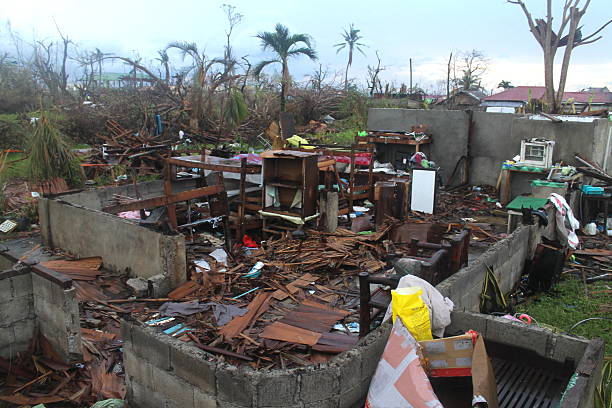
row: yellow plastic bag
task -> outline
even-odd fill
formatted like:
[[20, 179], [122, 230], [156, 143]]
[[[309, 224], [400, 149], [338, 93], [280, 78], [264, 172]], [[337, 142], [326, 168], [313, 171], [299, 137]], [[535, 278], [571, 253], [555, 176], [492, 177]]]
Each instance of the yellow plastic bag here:
[[433, 340], [428, 308], [421, 298], [422, 289], [417, 287], [405, 287], [391, 291], [392, 297], [392, 317], [394, 322], [397, 316], [399, 316], [404, 325], [410, 332], [414, 336], [417, 341], [429, 340]]
[[309, 145], [309, 141], [297, 135], [293, 135], [292, 137], [286, 139], [286, 140], [291, 146], [295, 147], [299, 147], [305, 149], [313, 149], [316, 147]]

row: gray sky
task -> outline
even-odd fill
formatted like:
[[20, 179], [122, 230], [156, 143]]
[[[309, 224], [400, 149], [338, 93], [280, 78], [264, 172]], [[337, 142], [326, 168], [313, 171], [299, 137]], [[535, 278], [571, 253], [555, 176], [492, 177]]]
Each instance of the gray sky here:
[[[476, 49], [481, 51], [491, 60], [484, 78], [485, 88], [494, 89], [501, 79], [510, 81], [515, 85], [543, 85], [542, 51], [529, 31], [523, 14], [519, 7], [500, 0], [380, 0], [376, 1], [266, 0], [185, 1], [138, 0], [94, 2], [79, 0], [3, 0], [2, 15], [24, 39], [56, 37], [55, 20], [63, 32], [84, 48], [98, 47], [103, 51], [132, 57], [136, 52], [147, 60], [155, 57], [156, 50], [175, 40], [195, 42], [212, 57], [221, 56], [226, 23], [221, 4], [230, 3], [245, 17], [236, 29], [233, 42], [237, 56], [247, 55], [253, 63], [270, 56], [261, 51], [258, 40], [253, 37], [258, 31], [272, 31], [277, 21], [288, 26], [291, 32], [310, 34], [314, 39], [320, 62], [332, 71], [342, 71], [346, 62], [346, 52], [336, 53], [333, 44], [338, 43], [342, 29], [352, 23], [361, 30], [367, 58], [357, 53], [349, 76], [364, 82], [366, 66], [375, 63], [374, 51], [379, 50], [384, 67], [383, 80], [409, 83], [409, 58], [413, 58], [414, 82], [431, 89], [446, 76], [446, 63], [449, 53]], [[612, 26], [608, 26], [599, 42], [577, 48], [573, 54], [566, 90], [578, 90], [588, 86], [612, 88]], [[593, 0], [582, 22], [588, 35], [612, 16], [611, 0]], [[301, 57], [290, 62], [290, 70], [298, 81], [319, 65]], [[544, 14], [545, 0], [525, 0], [535, 18]], [[121, 71], [123, 67], [108, 67], [108, 71]], [[560, 8], [563, 0], [552, 0]]]

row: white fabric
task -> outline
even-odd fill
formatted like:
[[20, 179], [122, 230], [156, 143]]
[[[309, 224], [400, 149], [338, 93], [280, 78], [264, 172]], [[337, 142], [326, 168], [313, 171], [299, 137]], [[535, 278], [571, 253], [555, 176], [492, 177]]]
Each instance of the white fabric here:
[[580, 228], [580, 223], [574, 216], [571, 208], [567, 203], [565, 198], [558, 194], [552, 193], [549, 197], [549, 201], [551, 201], [557, 210], [555, 215], [556, 217], [556, 226], [557, 232], [563, 240], [566, 240], [569, 246], [574, 249], [578, 246], [579, 240], [575, 232], [575, 230]]
[[[427, 306], [429, 310], [432, 334], [438, 337], [442, 337], [445, 329], [451, 322], [450, 314], [453, 309], [454, 305], [450, 299], [445, 297], [432, 285], [428, 282], [414, 275], [405, 275], [400, 280], [398, 284], [398, 288], [409, 287], [417, 287], [421, 288], [423, 292], [421, 296], [423, 301]], [[391, 305], [389, 305], [383, 320], [384, 321], [392, 317]]]

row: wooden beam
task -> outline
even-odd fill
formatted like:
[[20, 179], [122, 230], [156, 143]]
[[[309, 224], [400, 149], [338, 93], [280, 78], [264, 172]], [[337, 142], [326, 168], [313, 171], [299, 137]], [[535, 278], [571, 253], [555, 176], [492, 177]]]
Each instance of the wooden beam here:
[[213, 185], [215, 186], [204, 187], [169, 195], [140, 200], [129, 203], [104, 207], [102, 211], [110, 213], [114, 213], [166, 206], [176, 203], [193, 199], [217, 194], [224, 191], [224, 185]]

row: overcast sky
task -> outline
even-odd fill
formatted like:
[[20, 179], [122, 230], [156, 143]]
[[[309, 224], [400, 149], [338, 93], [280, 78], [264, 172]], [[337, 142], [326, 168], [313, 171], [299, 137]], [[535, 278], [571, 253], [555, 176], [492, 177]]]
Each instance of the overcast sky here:
[[[291, 73], [298, 81], [314, 70], [319, 63], [333, 71], [342, 71], [346, 62], [346, 52], [337, 53], [332, 46], [340, 41], [342, 29], [352, 23], [361, 30], [367, 56], [356, 54], [349, 76], [364, 82], [367, 64], [375, 64], [375, 50], [379, 51], [384, 67], [383, 80], [409, 83], [409, 58], [413, 59], [414, 83], [430, 89], [446, 76], [446, 63], [449, 53], [476, 49], [481, 51], [491, 60], [483, 81], [486, 89], [493, 89], [503, 79], [515, 85], [543, 85], [543, 70], [541, 49], [529, 31], [523, 14], [519, 7], [502, 0], [388, 0], [367, 1], [229, 0], [224, 1], [202, 0], [165, 1], [157, 0], [107, 0], [101, 3], [78, 0], [3, 0], [2, 15], [25, 40], [56, 37], [54, 18], [62, 32], [83, 48], [99, 47], [102, 51], [131, 57], [136, 54], [147, 60], [154, 58], [158, 49], [175, 40], [195, 42], [211, 56], [221, 56], [227, 22], [220, 5], [229, 2], [245, 17], [236, 29], [233, 42], [237, 56], [247, 55], [253, 63], [270, 56], [260, 50], [259, 41], [252, 36], [261, 31], [272, 31], [277, 22], [287, 25], [291, 32], [311, 34], [320, 62], [314, 63], [303, 57], [293, 60], [290, 64]], [[577, 48], [573, 54], [566, 90], [579, 90], [586, 87], [612, 87], [612, 26], [608, 26], [599, 42]], [[588, 34], [612, 17], [611, 0], [593, 0], [583, 21], [583, 34]], [[542, 16], [545, 9], [545, 0], [525, 0], [534, 16]], [[128, 68], [108, 67], [107, 71], [120, 71]], [[561, 7], [562, 0], [552, 0], [556, 7]], [[2, 26], [0, 34], [6, 34], [6, 28]]]

